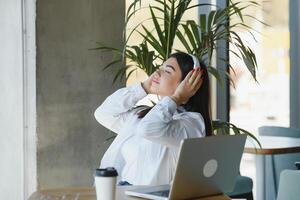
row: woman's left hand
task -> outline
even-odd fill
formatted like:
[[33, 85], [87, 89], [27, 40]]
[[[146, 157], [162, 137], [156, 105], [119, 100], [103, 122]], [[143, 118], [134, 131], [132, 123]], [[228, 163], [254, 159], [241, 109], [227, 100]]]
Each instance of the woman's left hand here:
[[189, 72], [188, 74], [183, 81], [179, 84], [174, 93], [171, 97], [176, 103], [177, 105], [178, 106], [182, 104], [187, 102], [197, 91], [201, 86], [203, 81], [202, 74], [203, 74], [203, 70], [200, 69], [200, 67], [198, 67]]

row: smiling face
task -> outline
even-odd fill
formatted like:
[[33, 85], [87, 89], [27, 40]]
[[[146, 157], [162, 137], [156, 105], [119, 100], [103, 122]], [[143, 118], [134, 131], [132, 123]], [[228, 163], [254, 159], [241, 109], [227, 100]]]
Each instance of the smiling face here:
[[151, 89], [161, 96], [171, 96], [175, 91], [181, 80], [182, 73], [180, 68], [177, 62], [176, 58], [170, 57], [172, 58], [167, 59], [163, 64], [153, 75], [152, 83], [151, 85]]

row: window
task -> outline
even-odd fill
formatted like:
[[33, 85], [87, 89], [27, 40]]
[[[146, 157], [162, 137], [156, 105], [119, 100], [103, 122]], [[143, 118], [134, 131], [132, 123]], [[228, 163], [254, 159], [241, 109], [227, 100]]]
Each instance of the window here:
[[[230, 121], [236, 125], [256, 134], [258, 127], [266, 125], [289, 126], [289, 73], [290, 69], [289, 52], [290, 33], [289, 32], [289, 1], [285, 0], [281, 1], [262, 1], [256, 0], [257, 3], [261, 4], [261, 9], [249, 8], [247, 14], [261, 20], [270, 26], [266, 26], [258, 22], [249, 21], [249, 25], [259, 32], [254, 34], [257, 41], [256, 43], [251, 35], [241, 30], [237, 30], [242, 37], [255, 51], [257, 58], [258, 67], [257, 76], [258, 83], [255, 82], [247, 70], [247, 68], [237, 61], [234, 56], [230, 56], [230, 64], [234, 67], [235, 75], [231, 72], [232, 77], [236, 84], [234, 89], [231, 85], [230, 92]], [[242, 162], [241, 171], [243, 175], [253, 177], [255, 173], [253, 158], [249, 155], [245, 155]]]
[[252, 48], [254, 49], [257, 56], [258, 68], [257, 79], [259, 83], [255, 82], [245, 67], [234, 59], [230, 59], [231, 64], [233, 65], [236, 75], [232, 74], [236, 84], [236, 88], [231, 87], [230, 100], [230, 121], [256, 134], [258, 126], [267, 125], [289, 126], [289, 50], [289, 38], [288, 15], [288, 1], [270, 1], [262, 3], [262, 10], [250, 9], [250, 15], [262, 20], [271, 26], [266, 26], [259, 23], [248, 24], [260, 33], [255, 34], [257, 42], [253, 40], [252, 36], [241, 31], [240, 32], [244, 40], [248, 41]]

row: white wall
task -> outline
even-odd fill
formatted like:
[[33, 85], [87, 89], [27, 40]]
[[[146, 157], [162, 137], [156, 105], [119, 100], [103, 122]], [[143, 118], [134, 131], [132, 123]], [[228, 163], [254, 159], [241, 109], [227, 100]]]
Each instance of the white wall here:
[[0, 178], [0, 199], [13, 200], [23, 199], [23, 127], [23, 76], [22, 25], [22, 2], [19, 0], [0, 0], [0, 81], [0, 89], [1, 93], [0, 98]]

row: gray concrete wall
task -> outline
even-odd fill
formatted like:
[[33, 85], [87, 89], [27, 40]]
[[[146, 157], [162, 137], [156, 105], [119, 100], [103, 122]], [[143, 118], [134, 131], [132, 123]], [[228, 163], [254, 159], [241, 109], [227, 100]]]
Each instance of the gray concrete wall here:
[[125, 11], [125, 2], [117, 0], [52, 0], [48, 1], [38, 0], [37, 5], [37, 137], [38, 141], [37, 148], [37, 167], [38, 189], [66, 186], [87, 186], [93, 183], [93, 171], [97, 167], [102, 156], [109, 144], [104, 144], [104, 140], [108, 137], [109, 132], [95, 121], [93, 114], [95, 109], [104, 99], [118, 87], [124, 86], [124, 82], [112, 86], [113, 73], [103, 72], [101, 67], [112, 59], [111, 54], [102, 54], [98, 51], [89, 51], [88, 49], [94, 47], [97, 40], [116, 47], [120, 47], [122, 43], [122, 33]]

